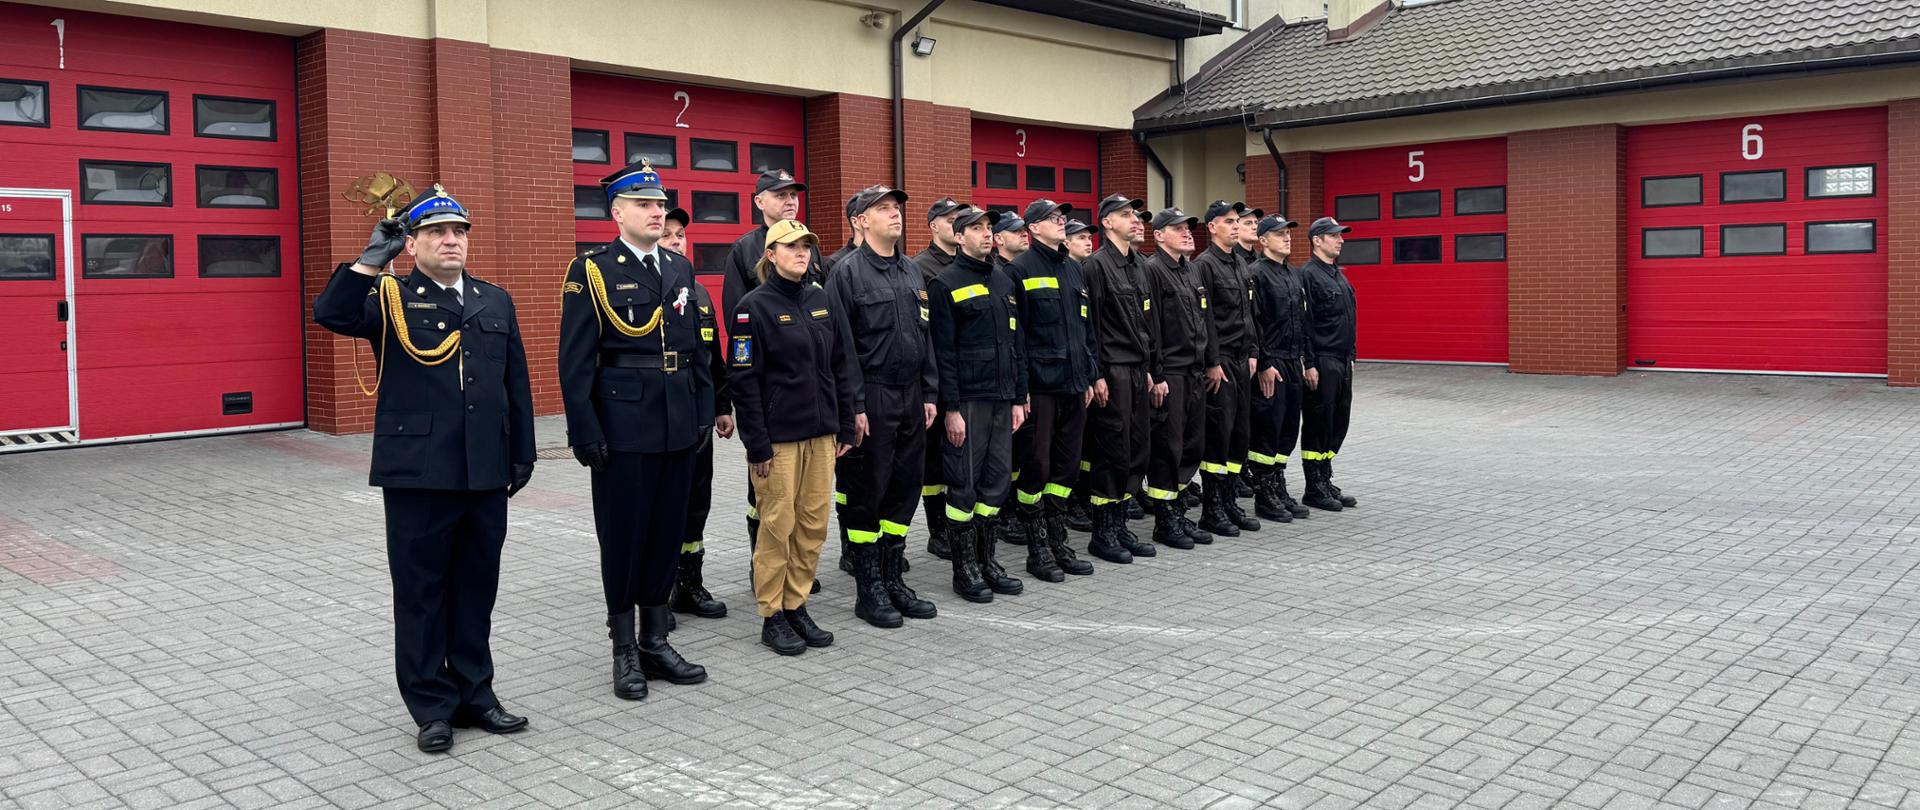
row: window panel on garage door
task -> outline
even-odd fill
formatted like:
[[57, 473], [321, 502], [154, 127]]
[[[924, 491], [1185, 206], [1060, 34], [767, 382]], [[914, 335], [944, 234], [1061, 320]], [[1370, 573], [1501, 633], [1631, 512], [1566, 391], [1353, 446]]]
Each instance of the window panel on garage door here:
[[[293, 121], [293, 43], [273, 35], [0, 2], [0, 149], [0, 187], [72, 191], [75, 267], [72, 315], [81, 440], [226, 429], [304, 421], [303, 308], [298, 263], [297, 146]], [[0, 343], [17, 327], [0, 322]]]
[[1333, 153], [1325, 157], [1326, 197], [1323, 209], [1352, 227], [1342, 258], [1360, 301], [1358, 353], [1366, 359], [1504, 363], [1507, 359], [1506, 158], [1504, 139], [1485, 139]]
[[739, 236], [760, 224], [760, 214], [751, 199], [757, 174], [764, 168], [786, 169], [804, 181], [804, 112], [801, 100], [796, 98], [576, 71], [572, 78], [576, 241], [584, 245], [617, 239], [618, 229], [609, 216], [599, 180], [626, 164], [646, 157], [659, 172], [674, 207], [685, 207], [690, 216], [688, 253], [700, 280], [718, 304], [723, 288], [726, 250]]
[[[989, 210], [1023, 211], [1029, 202], [1043, 197], [1074, 206], [1068, 217], [1091, 223], [1096, 199], [1094, 178], [1099, 159], [1097, 137], [1091, 132], [1038, 125], [1020, 124], [976, 118], [971, 121], [973, 176], [973, 203]], [[923, 247], [925, 234], [911, 235], [909, 240]]]
[[1887, 198], [1878, 181], [1887, 153], [1885, 108], [1864, 108], [1638, 127], [1628, 130], [1628, 340], [1630, 365], [1637, 368], [1883, 374], [1887, 367], [1887, 257], [1879, 224], [1886, 219]]

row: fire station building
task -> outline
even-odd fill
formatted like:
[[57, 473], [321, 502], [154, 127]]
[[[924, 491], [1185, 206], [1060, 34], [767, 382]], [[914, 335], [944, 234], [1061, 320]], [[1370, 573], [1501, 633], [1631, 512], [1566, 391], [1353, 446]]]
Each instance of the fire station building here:
[[[553, 360], [562, 274], [576, 247], [614, 236], [596, 180], [628, 161], [648, 157], [692, 216], [690, 256], [701, 273], [718, 273], [726, 246], [756, 223], [750, 196], [757, 171], [786, 167], [810, 185], [803, 215], [831, 246], [847, 237], [838, 208], [854, 190], [879, 181], [904, 187], [917, 209], [943, 195], [1009, 208], [1043, 195], [1084, 207], [1113, 191], [1196, 210], [1213, 198], [1239, 199], [1302, 220], [1332, 214], [1356, 228], [1343, 259], [1361, 295], [1361, 356], [1381, 360], [1496, 363], [1521, 372], [1596, 374], [1669, 369], [1882, 375], [1898, 386], [1920, 383], [1920, 1], [1623, 0], [1592, 5], [1495, 0], [707, 0], [669, 4], [610, 0], [118, 0], [0, 3], [0, 448], [100, 442], [304, 425], [333, 433], [366, 430], [374, 408], [355, 380], [373, 371], [364, 346], [314, 326], [308, 308], [337, 262], [358, 254], [374, 219], [342, 193], [358, 178], [385, 170], [421, 188], [441, 181], [475, 214], [472, 272], [515, 293], [542, 414], [560, 410]], [[926, 237], [909, 216], [912, 249]]]

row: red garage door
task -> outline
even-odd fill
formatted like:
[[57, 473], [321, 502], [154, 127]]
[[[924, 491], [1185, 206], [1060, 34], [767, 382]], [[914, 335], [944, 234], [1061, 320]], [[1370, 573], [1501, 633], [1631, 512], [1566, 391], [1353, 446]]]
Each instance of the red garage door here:
[[672, 204], [690, 212], [689, 253], [698, 275], [717, 303], [721, 299], [727, 251], [736, 238], [760, 224], [760, 215], [751, 198], [758, 173], [770, 168], [785, 169], [804, 180], [804, 113], [801, 99], [592, 73], [574, 73], [572, 81], [576, 239], [583, 249], [618, 237], [597, 181], [629, 162], [648, 157], [668, 188]]
[[0, 347], [0, 432], [44, 431], [89, 441], [301, 423], [303, 419], [302, 313], [297, 266], [296, 146], [293, 129], [293, 44], [283, 37], [40, 7], [0, 5], [0, 167]]
[[1628, 131], [1629, 224], [1629, 356], [1635, 368], [1884, 374], [1887, 370], [1887, 200], [1883, 187], [1888, 146], [1885, 107], [1638, 127]]
[[1507, 363], [1506, 144], [1498, 138], [1333, 153], [1325, 156], [1325, 212], [1353, 227], [1339, 262], [1347, 269], [1359, 302], [1358, 351], [1363, 359], [1495, 363]]
[[1016, 124], [975, 118], [971, 123], [973, 203], [992, 210], [1024, 210], [1027, 203], [1043, 197], [1075, 206], [1069, 216], [1091, 224], [1096, 201], [1095, 174], [1099, 159], [1096, 135], [1090, 132], [1045, 126]]

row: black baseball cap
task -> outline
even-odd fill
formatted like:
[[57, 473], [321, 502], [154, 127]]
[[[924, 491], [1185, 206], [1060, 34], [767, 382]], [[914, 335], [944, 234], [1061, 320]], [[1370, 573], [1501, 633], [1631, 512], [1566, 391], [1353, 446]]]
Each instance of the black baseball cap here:
[[989, 220], [993, 225], [992, 232], [997, 235], [1005, 232], [1023, 230], [1027, 225], [1026, 221], [1012, 211], [996, 211], [989, 214]]
[[968, 207], [966, 203], [957, 202], [952, 197], [948, 196], [936, 200], [928, 210], [928, 222], [930, 223], [940, 218], [954, 213]]
[[1143, 200], [1131, 198], [1121, 194], [1112, 194], [1101, 200], [1098, 207], [1098, 212], [1101, 219], [1121, 209], [1130, 208], [1137, 212], [1145, 212], [1147, 205]]
[[1243, 202], [1230, 202], [1223, 200], [1214, 200], [1207, 208], [1201, 218], [1202, 222], [1209, 223], [1214, 219], [1229, 213], [1237, 215], [1246, 213], [1246, 208]]
[[966, 204], [962, 204], [956, 209], [957, 213], [953, 225], [956, 234], [983, 220], [991, 223], [993, 219], [988, 211]]
[[782, 169], [776, 169], [762, 172], [756, 182], [754, 194], [770, 191], [792, 189], [803, 192], [807, 190], [807, 186], [799, 182], [788, 172]]
[[1251, 217], [1257, 221], [1265, 218], [1266, 214], [1263, 209], [1257, 208], [1250, 208], [1243, 212], [1243, 215]]
[[1157, 212], [1151, 221], [1150, 226], [1155, 231], [1164, 228], [1183, 224], [1187, 227], [1191, 227], [1199, 222], [1198, 218], [1186, 214], [1177, 207], [1170, 207]]
[[666, 220], [671, 222], [676, 221], [684, 228], [688, 227], [691, 223], [691, 219], [687, 211], [682, 208], [673, 208], [666, 214]]
[[1032, 201], [1026, 208], [1022, 218], [1029, 223], [1043, 220], [1055, 213], [1066, 214], [1075, 209], [1071, 204], [1056, 202], [1045, 198]]
[[1342, 225], [1332, 217], [1322, 217], [1315, 220], [1308, 229], [1310, 238], [1322, 235], [1338, 233], [1343, 234], [1352, 231], [1351, 227]]
[[873, 185], [859, 191], [849, 199], [846, 210], [849, 219], [867, 210], [884, 199], [890, 198], [903, 205], [908, 200], [908, 196], [905, 192], [882, 185]]
[[1263, 236], [1273, 231], [1297, 227], [1298, 223], [1281, 216], [1268, 216], [1259, 220], [1256, 232], [1256, 236]]
[[1088, 224], [1079, 220], [1070, 218], [1067, 222], [1065, 228], [1065, 235], [1070, 236], [1091, 232], [1094, 229]]

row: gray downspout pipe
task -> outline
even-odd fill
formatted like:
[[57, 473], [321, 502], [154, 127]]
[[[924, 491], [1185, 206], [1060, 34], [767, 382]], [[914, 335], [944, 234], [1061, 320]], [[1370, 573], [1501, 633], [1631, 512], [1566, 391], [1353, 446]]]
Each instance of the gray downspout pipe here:
[[1137, 144], [1144, 152], [1155, 169], [1159, 171], [1163, 178], [1163, 195], [1166, 206], [1171, 208], [1174, 204], [1174, 178], [1157, 154], [1147, 142], [1147, 137], [1145, 133], [1137, 130], [1132, 133]]
[[928, 18], [946, 0], [932, 0], [898, 28], [890, 37], [892, 128], [894, 167], [894, 189], [902, 189], [905, 185], [904, 113], [903, 108], [904, 84], [902, 46], [905, 36]]
[[1277, 197], [1279, 210], [1274, 213], [1284, 217], [1289, 216], [1288, 207], [1289, 200], [1288, 187], [1288, 168], [1276, 146], [1273, 140], [1271, 127], [1261, 129], [1263, 140], [1271, 158], [1277, 169]]

